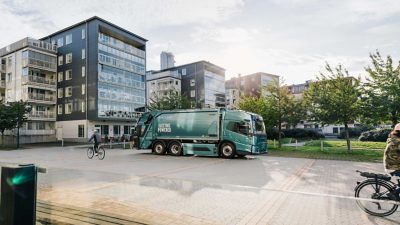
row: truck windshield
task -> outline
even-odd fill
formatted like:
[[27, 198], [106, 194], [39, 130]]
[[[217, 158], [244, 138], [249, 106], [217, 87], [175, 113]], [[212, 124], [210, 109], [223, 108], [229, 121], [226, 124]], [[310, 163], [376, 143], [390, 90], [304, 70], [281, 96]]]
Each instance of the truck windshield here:
[[259, 118], [253, 117], [253, 124], [254, 134], [264, 134], [266, 133], [265, 126], [263, 120]]

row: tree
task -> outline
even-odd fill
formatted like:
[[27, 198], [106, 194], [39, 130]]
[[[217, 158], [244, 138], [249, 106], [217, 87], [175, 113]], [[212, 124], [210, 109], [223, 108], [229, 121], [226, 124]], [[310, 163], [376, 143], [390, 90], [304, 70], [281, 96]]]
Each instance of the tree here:
[[163, 110], [182, 109], [186, 109], [191, 108], [191, 103], [187, 97], [180, 94], [178, 91], [174, 90], [169, 90], [166, 95], [155, 94], [150, 100], [148, 107], [151, 110]]
[[281, 142], [282, 136], [281, 138], [282, 123], [297, 124], [305, 115], [305, 111], [302, 102], [295, 100], [294, 96], [290, 93], [286, 86], [283, 85], [283, 82], [276, 81], [264, 88], [265, 90], [260, 98], [248, 97], [241, 97], [239, 104], [239, 108], [243, 110], [253, 112], [259, 114], [263, 117], [265, 125], [268, 129], [278, 128], [278, 135], [279, 147], [281, 147], [282, 141]]
[[374, 124], [381, 122], [391, 121], [392, 127], [393, 127], [398, 123], [400, 110], [400, 63], [396, 66], [393, 65], [393, 61], [390, 55], [388, 55], [385, 61], [377, 50], [375, 54], [369, 54], [373, 65], [365, 68], [369, 75], [366, 82], [363, 86], [363, 94], [362, 98], [364, 103], [363, 117], [369, 122]]
[[340, 65], [333, 69], [327, 62], [325, 67], [326, 71], [326, 76], [322, 71], [318, 77], [317, 75], [317, 81], [310, 84], [309, 88], [305, 93], [305, 100], [310, 108], [311, 118], [324, 124], [344, 124], [345, 128], [345, 135], [347, 143], [347, 147], [349, 152], [351, 151], [349, 135], [349, 129], [348, 125], [358, 119], [362, 109], [360, 97], [361, 96], [360, 85], [360, 78], [350, 77], [347, 70]]
[[14, 128], [13, 115], [13, 114], [10, 107], [4, 104], [0, 103], [0, 130], [2, 137], [2, 144], [4, 144], [4, 134], [5, 130], [10, 130]]
[[11, 119], [13, 127], [17, 129], [17, 148], [19, 148], [19, 130], [28, 119], [26, 115], [28, 113], [32, 110], [31, 109], [26, 102], [24, 102], [21, 100], [17, 102], [10, 102], [9, 105], [11, 112]]

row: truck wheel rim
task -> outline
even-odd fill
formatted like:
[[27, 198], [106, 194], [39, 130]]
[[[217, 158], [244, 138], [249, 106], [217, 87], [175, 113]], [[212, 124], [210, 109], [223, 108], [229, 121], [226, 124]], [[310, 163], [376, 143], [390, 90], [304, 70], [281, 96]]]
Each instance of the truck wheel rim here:
[[163, 149], [164, 148], [160, 145], [156, 145], [156, 151], [157, 153], [161, 153]]
[[171, 152], [174, 154], [178, 154], [179, 152], [179, 146], [177, 145], [172, 145], [171, 148]]
[[233, 150], [232, 149], [229, 145], [227, 145], [223, 147], [223, 153], [225, 156], [229, 156], [232, 155]]

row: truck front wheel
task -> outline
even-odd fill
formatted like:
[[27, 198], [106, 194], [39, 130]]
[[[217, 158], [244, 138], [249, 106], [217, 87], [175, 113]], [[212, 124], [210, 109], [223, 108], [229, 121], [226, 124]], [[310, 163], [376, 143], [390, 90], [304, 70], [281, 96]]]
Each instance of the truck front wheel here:
[[170, 154], [174, 156], [178, 156], [182, 155], [182, 147], [181, 143], [177, 141], [173, 141], [169, 146], [169, 150]]
[[233, 144], [229, 143], [225, 142], [227, 143], [223, 143], [220, 148], [220, 152], [224, 159], [225, 158], [233, 158], [235, 156], [236, 152], [235, 148]]
[[153, 152], [158, 155], [162, 155], [166, 153], [166, 148], [164, 142], [160, 141], [158, 141], [154, 143], [153, 146]]

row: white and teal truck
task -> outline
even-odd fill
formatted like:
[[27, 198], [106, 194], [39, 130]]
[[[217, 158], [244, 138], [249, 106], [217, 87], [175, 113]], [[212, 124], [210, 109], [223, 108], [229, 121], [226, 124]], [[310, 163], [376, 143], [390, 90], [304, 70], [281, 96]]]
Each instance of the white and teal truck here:
[[263, 118], [259, 115], [241, 110], [231, 110], [220, 108], [218, 109], [199, 109], [183, 110], [161, 111], [153, 111], [144, 113], [137, 122], [135, 144], [138, 149], [152, 149], [153, 153], [160, 155], [169, 154], [176, 156], [185, 155], [220, 156], [226, 158], [232, 158], [236, 156], [243, 156], [253, 154], [267, 153], [266, 134]]

